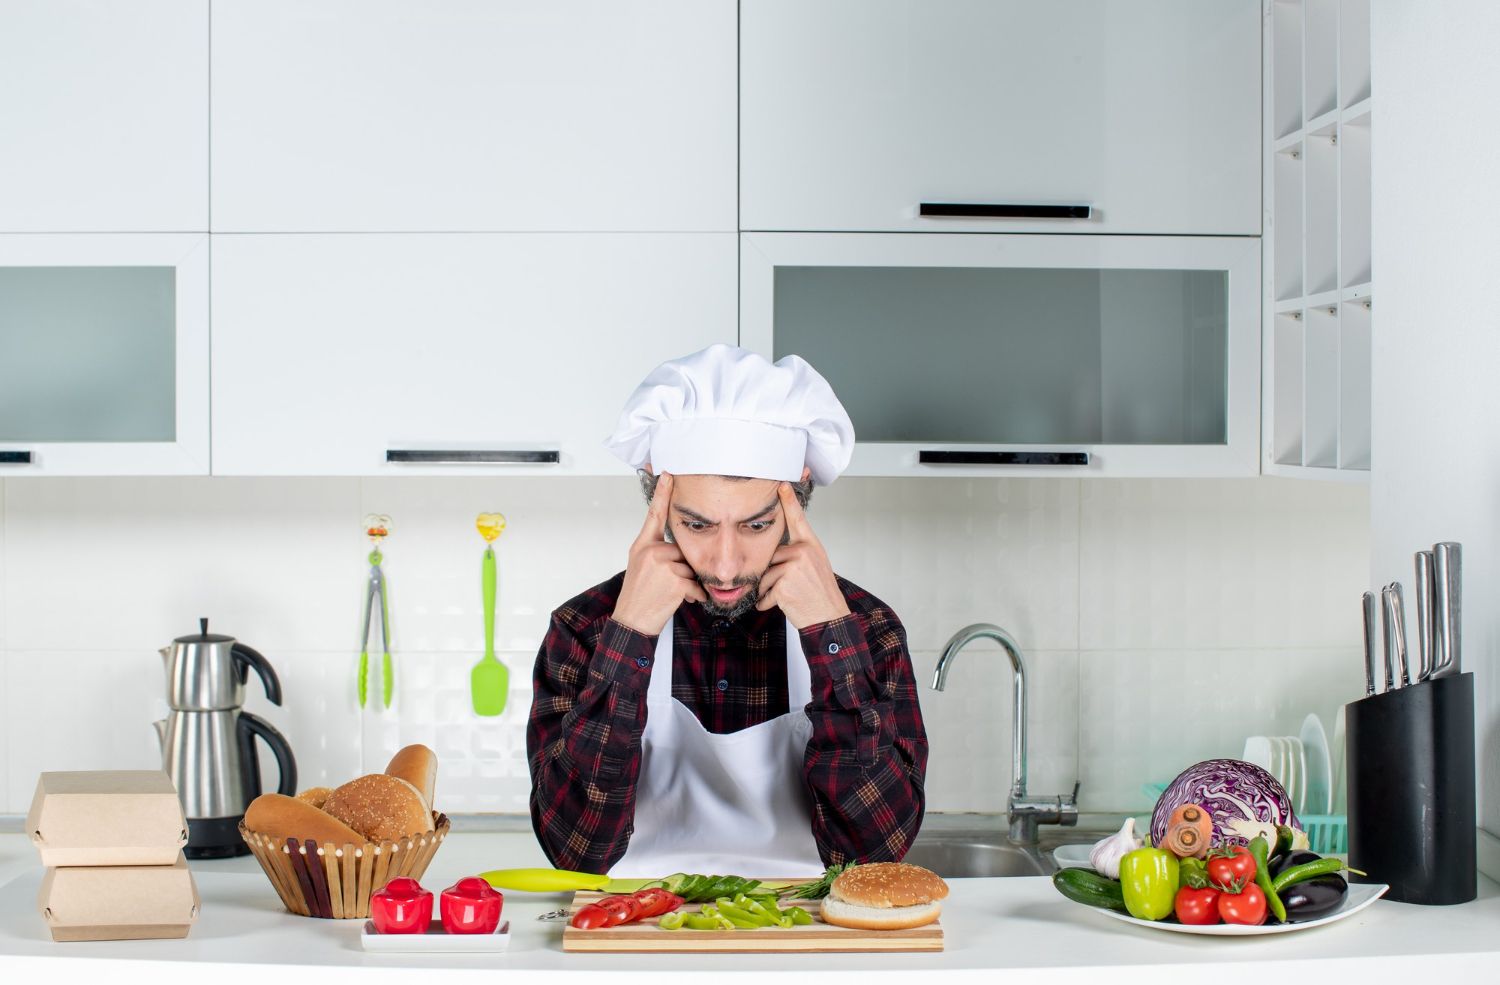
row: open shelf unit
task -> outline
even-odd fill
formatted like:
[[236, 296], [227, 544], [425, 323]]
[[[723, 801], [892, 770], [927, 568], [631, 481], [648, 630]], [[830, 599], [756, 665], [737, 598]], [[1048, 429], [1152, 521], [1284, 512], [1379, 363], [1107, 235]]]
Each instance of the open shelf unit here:
[[1265, 199], [1263, 349], [1263, 472], [1270, 475], [1365, 482], [1370, 468], [1370, 360], [1372, 319], [1371, 210], [1371, 153], [1370, 0], [1265, 0]]

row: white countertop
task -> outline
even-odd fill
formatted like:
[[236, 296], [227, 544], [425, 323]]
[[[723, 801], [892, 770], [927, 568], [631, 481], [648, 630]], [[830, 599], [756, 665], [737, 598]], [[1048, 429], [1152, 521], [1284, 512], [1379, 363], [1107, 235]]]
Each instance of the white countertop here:
[[[1257, 938], [1200, 938], [1133, 927], [1060, 898], [1046, 878], [951, 879], [952, 893], [943, 910], [947, 950], [938, 954], [604, 955], [563, 954], [560, 923], [537, 923], [535, 915], [566, 903], [567, 895], [507, 894], [505, 912], [513, 927], [509, 952], [490, 955], [372, 955], [359, 947], [360, 921], [325, 921], [289, 915], [252, 858], [192, 863], [203, 901], [200, 919], [185, 940], [54, 944], [34, 904], [42, 870], [33, 849], [21, 834], [0, 835], [0, 922], [0, 981], [39, 981], [67, 970], [104, 978], [149, 976], [153, 982], [189, 977], [265, 985], [267, 971], [281, 979], [316, 974], [317, 981], [411, 981], [413, 969], [444, 969], [444, 980], [494, 980], [495, 969], [504, 969], [510, 981], [597, 980], [601, 973], [644, 982], [667, 970], [724, 975], [805, 972], [858, 981], [941, 971], [993, 980], [993, 970], [1046, 970], [1046, 982], [1149, 982], [1156, 985], [1172, 971], [1223, 978], [1227, 965], [1268, 980], [1309, 972], [1357, 976], [1359, 984], [1465, 973], [1469, 982], [1494, 980], [1500, 971], [1500, 885], [1482, 878], [1479, 900], [1459, 907], [1419, 907], [1383, 901], [1337, 925]], [[463, 876], [494, 868], [546, 864], [530, 834], [458, 831], [449, 837], [422, 882], [438, 890]]]

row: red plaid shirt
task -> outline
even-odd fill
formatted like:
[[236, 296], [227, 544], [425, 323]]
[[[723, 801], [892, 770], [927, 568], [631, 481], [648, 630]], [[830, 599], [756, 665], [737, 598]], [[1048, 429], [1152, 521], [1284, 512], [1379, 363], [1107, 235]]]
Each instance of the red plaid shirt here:
[[[534, 695], [526, 740], [533, 784], [530, 803], [533, 825], [544, 851], [557, 868], [604, 873], [625, 854], [632, 831], [650, 674], [658, 638], [637, 632], [611, 619], [624, 577], [623, 572], [556, 609], [534, 667]], [[800, 637], [811, 671], [812, 699], [807, 709], [813, 727], [802, 769], [814, 810], [812, 831], [824, 862], [900, 860], [921, 826], [925, 800], [923, 784], [928, 750], [904, 628], [888, 606], [843, 578], [837, 579], [852, 615], [801, 630]], [[782, 610], [751, 611], [732, 621], [715, 618], [696, 603], [685, 602], [673, 617], [673, 693], [711, 733], [731, 733], [787, 714], [786, 623]]]

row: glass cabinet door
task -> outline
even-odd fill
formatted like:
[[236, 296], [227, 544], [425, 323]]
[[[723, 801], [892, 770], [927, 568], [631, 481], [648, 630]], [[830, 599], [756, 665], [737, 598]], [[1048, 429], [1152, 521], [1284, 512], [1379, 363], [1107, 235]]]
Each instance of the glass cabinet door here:
[[[1259, 387], [1258, 252], [1255, 241], [1233, 238], [946, 235], [748, 234], [742, 254], [742, 343], [777, 359], [795, 352], [827, 377], [856, 425], [858, 470], [909, 472], [929, 452], [1017, 450], [1063, 454], [1099, 474], [1253, 474]], [[1007, 458], [959, 455], [961, 465], [1001, 464]]]
[[0, 462], [0, 474], [157, 474], [207, 472], [207, 243], [204, 235], [0, 236]]

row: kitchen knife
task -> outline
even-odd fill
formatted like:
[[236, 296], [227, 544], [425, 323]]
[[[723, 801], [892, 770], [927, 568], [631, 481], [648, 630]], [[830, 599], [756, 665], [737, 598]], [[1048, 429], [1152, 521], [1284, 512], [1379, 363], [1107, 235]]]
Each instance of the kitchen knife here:
[[1389, 584], [1384, 586], [1381, 593], [1384, 667], [1384, 691], [1389, 692], [1396, 688], [1396, 680], [1394, 670], [1394, 652], [1395, 648], [1394, 627], [1394, 598], [1393, 585]]
[[633, 893], [655, 880], [643, 879], [612, 880], [607, 875], [544, 868], [496, 869], [479, 875], [495, 889], [536, 893], [583, 891], [598, 891], [606, 893]]
[[1442, 542], [1434, 545], [1434, 581], [1436, 649], [1433, 674], [1434, 679], [1461, 673], [1461, 544], [1454, 542]]
[[1370, 696], [1376, 694], [1376, 682], [1378, 674], [1375, 637], [1376, 629], [1375, 602], [1374, 595], [1367, 591], [1362, 594], [1362, 615], [1364, 646], [1364, 669], [1366, 680], [1366, 695]]
[[1420, 682], [1430, 679], [1434, 665], [1434, 606], [1433, 602], [1434, 580], [1434, 555], [1432, 551], [1418, 551], [1415, 556], [1416, 579], [1415, 583], [1418, 655], [1419, 659], [1416, 678]]

